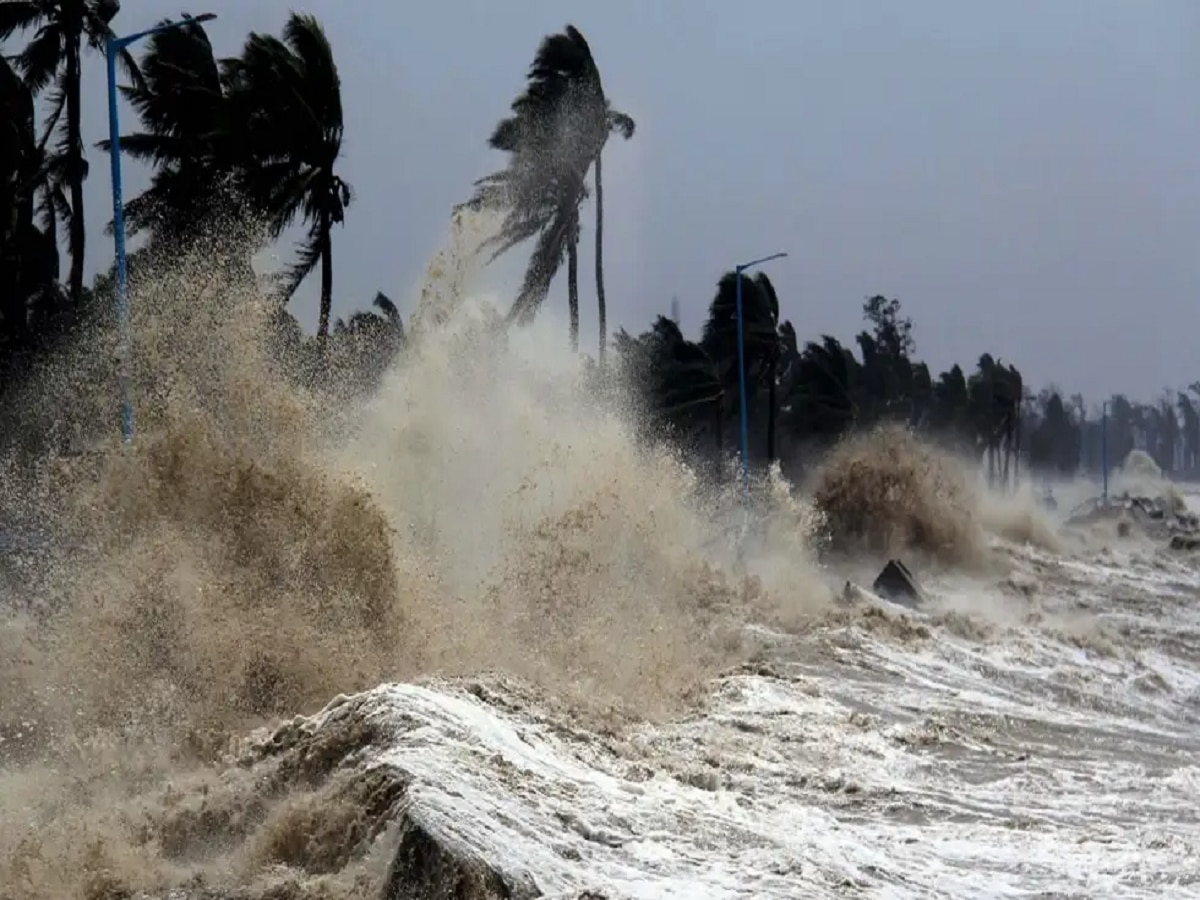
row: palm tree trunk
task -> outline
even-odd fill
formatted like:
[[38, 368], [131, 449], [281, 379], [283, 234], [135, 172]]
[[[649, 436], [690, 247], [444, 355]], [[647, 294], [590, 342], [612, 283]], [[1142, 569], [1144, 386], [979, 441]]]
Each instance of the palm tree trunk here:
[[725, 413], [723, 401], [716, 404], [715, 427], [715, 443], [719, 467], [722, 463], [721, 457], [723, 450], [723, 422]]
[[1004, 447], [1002, 471], [1002, 489], [1005, 494], [1010, 490], [1010, 461], [1012, 456], [1013, 446], [1013, 435], [1011, 423], [1006, 427], [1006, 431], [1004, 439]]
[[327, 209], [323, 209], [321, 215], [321, 292], [319, 316], [318, 337], [319, 344], [323, 351], [328, 338], [331, 312], [333, 275], [332, 268], [331, 227], [330, 217]]
[[569, 312], [570, 346], [572, 353], [578, 353], [579, 337], [579, 308], [578, 285], [578, 256], [577, 236], [569, 242], [567, 250], [568, 258], [568, 292]]
[[602, 152], [597, 154], [594, 165], [595, 169], [596, 218], [595, 235], [595, 271], [598, 311], [599, 345], [598, 361], [602, 371], [604, 367], [607, 338], [606, 305], [603, 271], [603, 216]]
[[1021, 400], [1018, 400], [1016, 411], [1014, 462], [1013, 488], [1014, 492], [1019, 488], [1020, 482], [1020, 461], [1022, 448], [1023, 404]]
[[82, 299], [83, 279], [86, 233], [85, 228], [83, 186], [86, 163], [84, 159], [81, 132], [80, 86], [81, 78], [80, 51], [80, 30], [81, 22], [66, 34], [67, 71], [66, 79], [68, 127], [68, 165], [71, 197], [70, 250], [71, 259], [69, 285], [72, 304], [78, 309]]
[[777, 387], [776, 380], [777, 359], [772, 355], [768, 368], [768, 395], [767, 446], [767, 461], [769, 465], [775, 461], [776, 455], [776, 433], [777, 419], [776, 396]]

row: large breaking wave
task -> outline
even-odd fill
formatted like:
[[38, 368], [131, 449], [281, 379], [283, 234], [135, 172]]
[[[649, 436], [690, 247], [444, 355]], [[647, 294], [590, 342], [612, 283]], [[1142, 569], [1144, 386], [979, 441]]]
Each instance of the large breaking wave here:
[[[763, 477], [749, 530], [736, 495], [705, 482], [669, 446], [645, 444], [620, 399], [596, 400], [554, 317], [502, 334], [495, 311], [476, 294], [473, 226], [458, 229], [425, 280], [410, 347], [365, 401], [298, 387], [272, 349], [273, 307], [203, 254], [141, 281], [134, 297], [139, 435], [129, 448], [101, 436], [112, 409], [111, 336], [102, 331], [66, 351], [29, 390], [29, 410], [54, 409], [71, 452], [6, 481], [6, 505], [51, 535], [8, 597], [0, 637], [0, 896], [108, 898], [189, 885], [265, 897], [377, 897], [390, 855], [385, 814], [404, 792], [372, 779], [321, 780], [380, 736], [356, 725], [327, 743], [288, 743], [282, 762], [244, 764], [244, 735], [254, 726], [317, 710], [333, 697], [390, 682], [497, 672], [504, 715], [538, 717], [580, 740], [645, 741], [648, 728], [663, 736], [662, 758], [647, 743], [640, 757], [710, 791], [673, 745], [685, 739], [730, 741], [728, 720], [706, 732], [720, 673], [802, 667], [814, 690], [855, 695], [866, 719], [829, 720], [806, 766], [851, 768], [848, 737], [885, 713], [866, 700], [850, 668], [878, 672], [878, 692], [922, 703], [915, 679], [930, 648], [975, 646], [974, 654], [1053, 654], [1055, 646], [1125, 660], [1148, 645], [1144, 631], [1106, 624], [1099, 600], [1068, 609], [1058, 602], [1064, 585], [1092, 583], [1029, 497], [994, 499], [958, 461], [888, 428], [838, 447], [813, 481], [811, 501], [775, 474]], [[840, 588], [897, 552], [920, 560], [934, 589], [930, 611], [918, 616]], [[937, 706], [942, 689], [929, 688], [926, 725], [889, 726], [907, 745], [978, 744], [981, 732]], [[828, 795], [798, 789], [790, 803], [828, 805]]]

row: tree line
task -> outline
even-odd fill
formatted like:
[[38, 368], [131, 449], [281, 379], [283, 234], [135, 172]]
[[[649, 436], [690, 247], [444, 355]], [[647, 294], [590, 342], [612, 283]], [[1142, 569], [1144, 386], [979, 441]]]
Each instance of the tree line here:
[[[379, 292], [371, 309], [331, 323], [334, 288], [333, 234], [352, 206], [355, 191], [339, 172], [344, 128], [340, 79], [331, 44], [315, 16], [292, 13], [277, 34], [249, 33], [236, 55], [219, 56], [202, 24], [193, 22], [149, 36], [140, 59], [123, 53], [121, 93], [137, 115], [138, 129], [121, 136], [121, 153], [151, 167], [150, 187], [124, 204], [127, 231], [142, 240], [129, 268], [178, 252], [194, 238], [197, 221], [255, 221], [247, 248], [276, 241], [297, 222], [307, 231], [271, 289], [279, 301], [280, 334], [306, 378], [320, 380], [332, 344], [369, 385], [404, 348], [404, 327], [394, 302]], [[601, 334], [592, 371], [632, 389], [643, 428], [718, 463], [736, 450], [739, 409], [734, 272], [720, 277], [701, 334], [693, 340], [662, 315], [644, 333], [608, 335], [603, 256], [603, 152], [610, 137], [633, 138], [637, 126], [605, 94], [600, 69], [583, 34], [571, 25], [540, 40], [524, 86], [486, 142], [505, 157], [498, 171], [478, 181], [460, 208], [498, 212], [503, 223], [486, 247], [493, 258], [531, 244], [524, 277], [505, 321], [519, 325], [535, 318], [565, 262], [570, 347], [579, 349], [579, 250], [585, 227], [584, 207], [592, 200], [594, 271]], [[744, 278], [745, 349], [751, 461], [794, 467], [855, 430], [896, 420], [984, 460], [993, 481], [1014, 484], [1023, 468], [1064, 475], [1101, 468], [1101, 427], [1096, 411], [1052, 388], [1033, 394], [1015, 366], [986, 351], [967, 371], [958, 365], [936, 375], [916, 357], [913, 327], [897, 300], [878, 295], [864, 301], [865, 328], [848, 347], [831, 335], [798, 338], [767, 275]], [[120, 7], [116, 0], [8, 0], [0, 9], [0, 219], [0, 398], [62, 340], [111, 309], [112, 270], [85, 287], [84, 183], [91, 169], [81, 125], [85, 52], [102, 52]], [[1116, 395], [1107, 402], [1109, 459], [1120, 461], [1134, 446], [1148, 451], [1165, 470], [1192, 477], [1200, 464], [1199, 383], [1147, 405]], [[315, 336], [309, 339], [285, 308], [300, 283], [319, 271], [320, 303]], [[251, 277], [249, 249], [235, 264]], [[60, 270], [60, 236], [65, 240], [66, 278]], [[89, 84], [86, 96], [95, 97], [103, 85]]]

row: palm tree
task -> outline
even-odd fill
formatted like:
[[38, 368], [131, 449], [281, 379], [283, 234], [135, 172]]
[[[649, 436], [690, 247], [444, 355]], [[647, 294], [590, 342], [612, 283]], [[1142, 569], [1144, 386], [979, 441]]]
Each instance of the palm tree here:
[[[119, 10], [119, 0], [8, 0], [0, 5], [0, 42], [19, 32], [36, 29], [36, 35], [15, 59], [31, 90], [38, 95], [53, 83], [48, 124], [40, 145], [45, 146], [50, 135], [57, 130], [58, 136], [54, 154], [57, 158], [56, 170], [69, 187], [70, 205], [67, 220], [71, 261], [69, 287], [71, 301], [77, 306], [83, 297], [83, 274], [85, 254], [85, 231], [83, 185], [88, 173], [81, 132], [81, 54], [85, 40], [88, 47], [103, 53], [107, 39], [112, 33], [108, 25]], [[120, 59], [134, 81], [140, 77], [130, 55], [123, 52]], [[59, 126], [65, 108], [66, 122]]]
[[654, 437], [666, 432], [690, 440], [711, 430], [718, 458], [722, 450], [726, 390], [719, 365], [700, 345], [686, 339], [674, 321], [659, 314], [649, 331], [634, 338], [620, 328], [614, 336], [614, 348], [619, 360], [619, 369], [641, 404], [636, 420], [643, 426], [648, 425]]
[[[633, 120], [613, 110], [604, 94], [599, 72], [585, 38], [574, 26], [568, 25], [563, 32], [544, 37], [528, 72], [526, 89], [511, 104], [511, 116], [498, 123], [489, 140], [490, 147], [510, 154], [506, 168], [480, 180], [467, 206], [506, 211], [505, 220], [496, 236], [488, 243], [494, 259], [532, 237], [537, 237], [520, 290], [508, 316], [509, 321], [528, 322], [540, 308], [564, 259], [568, 262], [568, 295], [571, 349], [578, 348], [578, 243], [580, 232], [579, 208], [587, 195], [586, 179], [589, 168], [596, 162], [612, 130], [632, 136]], [[602, 260], [598, 262], [598, 290], [602, 293]]]
[[824, 444], [830, 444], [860, 421], [859, 399], [862, 394], [862, 368], [851, 351], [832, 336], [824, 335], [819, 342], [808, 342], [796, 361], [789, 394], [785, 399], [792, 430]]
[[[774, 437], [776, 409], [777, 366], [781, 345], [778, 296], [766, 273], [759, 272], [754, 277], [742, 276], [743, 340], [747, 385], [756, 388], [764, 382], [768, 387], [767, 443], [768, 453], [773, 461], [775, 442]], [[703, 329], [700, 344], [709, 356], [720, 364], [725, 385], [732, 396], [738, 396], [738, 356], [736, 311], [737, 297], [737, 273], [728, 271], [720, 280]], [[754, 395], [747, 390], [748, 413], [754, 402]]]
[[327, 37], [315, 16], [292, 13], [280, 37], [251, 33], [239, 58], [225, 61], [225, 77], [233, 121], [240, 123], [247, 157], [243, 186], [252, 205], [265, 212], [267, 232], [275, 240], [299, 218], [308, 223], [308, 234], [300, 246], [298, 260], [288, 267], [281, 280], [281, 294], [288, 300], [302, 282], [320, 263], [321, 293], [318, 340], [322, 347], [328, 339], [332, 301], [332, 226], [343, 223], [345, 210], [353, 198], [350, 186], [334, 171], [340, 157], [344, 130], [339, 75]]
[[8, 351], [2, 363], [7, 364], [14, 354], [24, 349], [28, 319], [25, 287], [26, 237], [33, 224], [33, 176], [37, 166], [37, 151], [35, 139], [33, 99], [27, 87], [4, 58], [0, 56], [0, 326], [0, 345]]
[[[149, 229], [153, 242], [174, 244], [189, 234], [200, 223], [229, 208], [238, 168], [244, 163], [230, 125], [231, 117], [220, 65], [202, 25], [194, 24], [155, 33], [141, 62], [141, 81], [120, 89], [139, 115], [143, 131], [121, 136], [121, 152], [155, 167], [150, 188], [124, 204], [126, 226], [131, 235]], [[107, 151], [109, 143], [106, 139], [98, 145]]]
[[[69, 321], [58, 281], [60, 264], [55, 236], [54, 202], [67, 203], [62, 191], [49, 185], [44, 149], [37, 144], [34, 102], [30, 89], [4, 58], [0, 58], [0, 343], [5, 355], [0, 367], [10, 366], [19, 371], [29, 352]], [[38, 204], [49, 205], [50, 220], [44, 229], [37, 226], [36, 215]]]
[[[599, 343], [598, 364], [604, 368], [607, 342], [607, 315], [603, 271], [603, 210], [602, 149], [596, 153], [594, 164], [595, 195], [596, 207], [595, 256], [595, 270], [598, 312]], [[609, 132], [618, 132], [627, 140], [633, 137], [636, 124], [630, 116], [610, 108], [608, 112]], [[599, 79], [598, 70], [595, 77]]]

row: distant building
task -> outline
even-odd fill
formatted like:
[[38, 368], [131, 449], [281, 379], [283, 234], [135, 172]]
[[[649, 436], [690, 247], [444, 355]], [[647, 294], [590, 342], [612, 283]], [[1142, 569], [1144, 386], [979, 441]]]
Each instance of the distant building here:
[[679, 302], [677, 297], [673, 297], [671, 301], [670, 312], [670, 319], [678, 326], [681, 324], [680, 319], [680, 311]]

